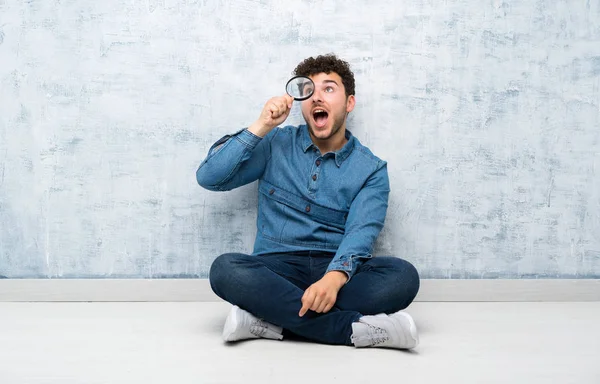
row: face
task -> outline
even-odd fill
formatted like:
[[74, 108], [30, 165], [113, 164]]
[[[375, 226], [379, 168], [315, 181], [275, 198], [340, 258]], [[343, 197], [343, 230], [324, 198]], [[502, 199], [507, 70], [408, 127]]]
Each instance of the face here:
[[355, 99], [353, 95], [346, 97], [345, 90], [340, 76], [336, 73], [329, 73], [331, 74], [321, 73], [309, 77], [315, 82], [314, 94], [308, 99], [302, 102], [301, 107], [303, 116], [307, 124], [312, 137], [318, 141], [322, 141], [334, 138], [345, 133], [345, 125], [347, 114], [353, 110], [355, 103]]

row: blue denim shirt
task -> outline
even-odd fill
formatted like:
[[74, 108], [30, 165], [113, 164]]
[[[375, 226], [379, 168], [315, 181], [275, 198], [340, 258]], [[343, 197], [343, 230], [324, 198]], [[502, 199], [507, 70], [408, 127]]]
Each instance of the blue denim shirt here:
[[306, 124], [298, 127], [290, 126], [274, 129], [262, 139], [245, 129], [219, 139], [212, 147], [196, 172], [197, 183], [210, 191], [227, 191], [258, 180], [258, 205], [257, 232], [253, 254], [281, 253], [311, 250], [331, 252], [333, 257], [326, 271], [345, 271], [350, 279], [364, 260], [372, 257], [372, 248], [383, 226], [386, 215], [390, 188], [386, 162], [377, 157], [346, 129], [347, 142], [339, 151], [322, 154], [312, 142]]

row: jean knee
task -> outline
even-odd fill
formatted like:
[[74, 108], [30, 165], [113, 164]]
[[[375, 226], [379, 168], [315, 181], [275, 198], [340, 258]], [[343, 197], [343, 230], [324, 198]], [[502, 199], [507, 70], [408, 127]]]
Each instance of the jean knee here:
[[404, 264], [403, 279], [406, 285], [406, 293], [408, 302], [407, 306], [415, 299], [419, 291], [420, 287], [420, 276], [418, 271], [415, 266], [411, 263], [407, 261], [403, 260]]
[[395, 302], [398, 307], [395, 309], [400, 310], [404, 309], [410, 305], [416, 297], [420, 288], [420, 276], [415, 266], [404, 259], [396, 258], [393, 261], [393, 267], [390, 269], [394, 271], [394, 284], [390, 284], [390, 288], [393, 292], [392, 296], [396, 296]]
[[209, 283], [214, 293], [223, 298], [223, 289], [228, 286], [231, 279], [235, 273], [236, 267], [235, 260], [240, 258], [241, 254], [227, 253], [219, 256], [212, 262], [209, 272]]

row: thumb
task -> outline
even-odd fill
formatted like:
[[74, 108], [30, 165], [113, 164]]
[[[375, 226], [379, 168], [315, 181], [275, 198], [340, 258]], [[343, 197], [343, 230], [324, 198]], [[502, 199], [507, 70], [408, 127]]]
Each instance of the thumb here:
[[294, 98], [289, 95], [285, 95], [285, 96], [287, 100], [287, 102], [288, 108], [292, 108], [292, 105], [294, 101]]

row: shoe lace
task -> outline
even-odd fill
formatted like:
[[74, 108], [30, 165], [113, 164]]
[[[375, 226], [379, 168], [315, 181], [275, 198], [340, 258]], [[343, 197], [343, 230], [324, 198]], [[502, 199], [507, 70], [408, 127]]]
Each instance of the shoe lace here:
[[256, 320], [251, 323], [250, 328], [250, 332], [255, 335], [259, 337], [263, 337], [267, 331], [268, 329], [267, 325], [262, 321], [260, 320]]
[[371, 340], [373, 344], [371, 345], [377, 345], [385, 342], [389, 340], [390, 338], [387, 331], [385, 329], [368, 324], [369, 326], [369, 335]]

